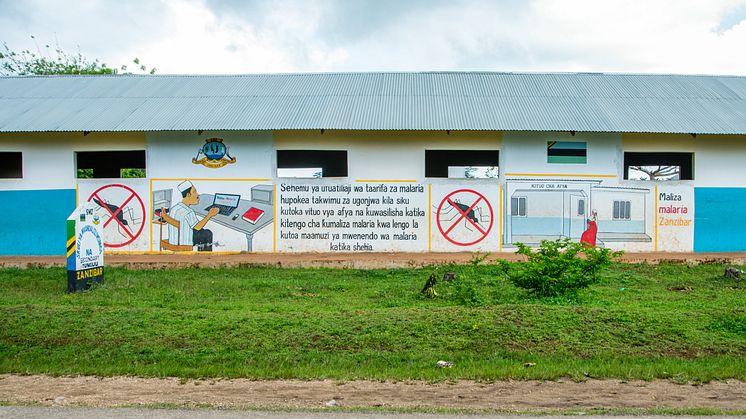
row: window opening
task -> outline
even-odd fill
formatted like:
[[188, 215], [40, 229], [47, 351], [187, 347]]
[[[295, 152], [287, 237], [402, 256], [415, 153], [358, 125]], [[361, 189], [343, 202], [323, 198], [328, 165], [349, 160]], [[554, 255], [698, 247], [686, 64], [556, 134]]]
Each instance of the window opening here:
[[693, 180], [693, 167], [694, 153], [671, 153], [653, 152], [649, 153], [631, 152], [624, 152], [624, 178], [631, 180], [648, 180], [657, 181], [680, 180]]
[[497, 178], [499, 175], [499, 150], [425, 150], [425, 176], [432, 178], [478, 179], [491, 178]]
[[339, 177], [344, 177], [348, 176], [347, 151], [311, 150], [277, 150], [277, 177], [306, 178]]
[[144, 150], [138, 150], [134, 151], [104, 151], [76, 152], [76, 177], [80, 179], [97, 178], [142, 178], [146, 177], [146, 159]]
[[23, 177], [22, 162], [22, 152], [0, 152], [0, 179], [20, 179]]

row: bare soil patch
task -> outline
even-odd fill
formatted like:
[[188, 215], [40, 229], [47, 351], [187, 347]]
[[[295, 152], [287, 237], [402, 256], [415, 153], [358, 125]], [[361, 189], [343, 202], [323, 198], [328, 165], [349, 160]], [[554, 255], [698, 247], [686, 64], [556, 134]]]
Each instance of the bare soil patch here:
[[[296, 254], [284, 253], [200, 254], [107, 254], [105, 260], [107, 266], [122, 266], [134, 269], [152, 269], [186, 267], [217, 267], [256, 266], [355, 268], [365, 269], [374, 268], [397, 268], [416, 267], [456, 263], [461, 264], [468, 263], [474, 254], [469, 252], [456, 253], [300, 253]], [[632, 263], [658, 263], [664, 261], [683, 263], [723, 263], [746, 264], [746, 252], [730, 253], [682, 253], [646, 252], [644, 253], [627, 253], [622, 256], [621, 261]], [[66, 260], [63, 256], [0, 256], [0, 267], [40, 267], [65, 266]], [[499, 259], [511, 261], [523, 260], [523, 256], [505, 252], [492, 254], [487, 258], [487, 262]]]
[[332, 398], [342, 407], [443, 408], [510, 411], [543, 411], [547, 410], [609, 408], [638, 409], [669, 408], [673, 409], [706, 408], [725, 410], [746, 410], [746, 382], [734, 380], [701, 384], [677, 384], [666, 380], [645, 381], [591, 380], [580, 382], [566, 381], [504, 381], [489, 383], [466, 381], [443, 383], [354, 381], [348, 382], [284, 380], [254, 381], [242, 379], [220, 380], [190, 380], [185, 382], [175, 378], [160, 379], [127, 377], [98, 378], [94, 377], [65, 377], [0, 375], [0, 400], [7, 402], [100, 407], [165, 404], [183, 406], [206, 405], [217, 407], [319, 408]]

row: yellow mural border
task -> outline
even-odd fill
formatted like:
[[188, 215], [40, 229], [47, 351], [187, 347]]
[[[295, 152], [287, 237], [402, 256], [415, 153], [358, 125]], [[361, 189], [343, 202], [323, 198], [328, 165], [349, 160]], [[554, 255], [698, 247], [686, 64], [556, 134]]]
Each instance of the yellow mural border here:
[[500, 209], [499, 216], [499, 220], [500, 224], [499, 229], [499, 244], [498, 251], [502, 253], [503, 243], [503, 187], [501, 183], [499, 186], [499, 205]]
[[504, 176], [519, 177], [569, 177], [592, 178], [618, 178], [618, 175], [606, 174], [561, 174], [553, 173], [555, 174], [541, 173], [505, 173]]
[[153, 209], [153, 180], [151, 177], [149, 184], [149, 195], [148, 200], [149, 198], [150, 211], [148, 215], [149, 219], [150, 238], [149, 241], [149, 250], [152, 255], [153, 249], [153, 221], [152, 217]]
[[402, 179], [358, 179], [354, 181], [357, 183], [420, 183], [420, 181], [416, 180], [408, 179], [400, 180]]
[[273, 243], [273, 253], [277, 254], [277, 230], [276, 226], [277, 220], [277, 206], [278, 208], [277, 199], [277, 186], [276, 182], [273, 186]]
[[271, 178], [205, 178], [183, 177], [178, 178], [150, 178], [151, 182], [154, 181], [175, 181], [179, 180], [200, 181], [262, 181], [266, 182], [275, 180]]
[[658, 215], [658, 186], [656, 183], [655, 187], [654, 208], [655, 217], [654, 222], [655, 222], [654, 237], [654, 251], [657, 252], [658, 250], [658, 226], [659, 222]]
[[432, 212], [432, 184], [428, 183], [428, 232], [427, 249], [428, 253], [431, 252], [432, 226], [431, 228]]

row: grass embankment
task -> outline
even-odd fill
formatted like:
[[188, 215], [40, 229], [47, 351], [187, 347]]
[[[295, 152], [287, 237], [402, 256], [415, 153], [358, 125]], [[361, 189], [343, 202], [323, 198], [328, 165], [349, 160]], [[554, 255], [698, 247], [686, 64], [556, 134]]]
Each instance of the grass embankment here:
[[[565, 376], [580, 379], [584, 377], [635, 379], [670, 378], [676, 380], [746, 379], [746, 285], [722, 277], [722, 265], [617, 265], [605, 273], [603, 282], [582, 293], [578, 302], [534, 299], [502, 277], [498, 267], [490, 265], [438, 268], [456, 271], [462, 282], [473, 281], [474, 289], [453, 283], [437, 284], [438, 299], [421, 298], [419, 291], [433, 269], [357, 270], [265, 268], [149, 270], [107, 269], [106, 286], [76, 295], [66, 294], [64, 269], [0, 270], [0, 373], [28, 373], [202, 377], [374, 379], [552, 379]], [[435, 368], [438, 359], [454, 362], [453, 369]]]

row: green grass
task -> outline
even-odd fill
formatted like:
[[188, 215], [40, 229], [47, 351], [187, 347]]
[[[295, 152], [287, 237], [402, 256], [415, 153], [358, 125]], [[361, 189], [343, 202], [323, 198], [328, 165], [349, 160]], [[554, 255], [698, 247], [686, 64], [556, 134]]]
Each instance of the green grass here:
[[[642, 379], [667, 378], [682, 382], [734, 378], [746, 381], [746, 285], [722, 277], [723, 265], [615, 265], [603, 275], [603, 282], [582, 293], [577, 301], [539, 300], [512, 286], [494, 265], [437, 267], [439, 274], [449, 269], [474, 286], [438, 283], [439, 298], [429, 301], [418, 292], [433, 269], [359, 270], [260, 268], [145, 270], [107, 268], [105, 285], [84, 293], [67, 295], [64, 269], [0, 269], [0, 373], [25, 373], [199, 377], [335, 379], [442, 380], [555, 379], [559, 377]], [[437, 360], [453, 361], [454, 368], [441, 369], [434, 367]]]

